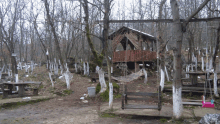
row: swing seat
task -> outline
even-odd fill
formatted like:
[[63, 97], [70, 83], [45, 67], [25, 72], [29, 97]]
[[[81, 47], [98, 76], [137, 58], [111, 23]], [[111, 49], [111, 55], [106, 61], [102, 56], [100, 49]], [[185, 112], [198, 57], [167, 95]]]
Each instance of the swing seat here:
[[213, 104], [210, 102], [206, 102], [202, 101], [202, 107], [205, 108], [214, 108], [214, 104]]

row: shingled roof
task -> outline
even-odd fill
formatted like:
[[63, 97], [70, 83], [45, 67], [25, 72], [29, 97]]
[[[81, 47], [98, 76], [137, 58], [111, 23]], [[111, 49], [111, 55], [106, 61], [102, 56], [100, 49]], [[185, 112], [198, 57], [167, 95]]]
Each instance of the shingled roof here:
[[112, 40], [113, 40], [114, 37], [118, 35], [116, 34], [124, 34], [128, 32], [129, 33], [131, 31], [137, 35], [141, 36], [145, 42], [146, 41], [148, 40], [151, 41], [156, 41], [156, 38], [153, 36], [147, 33], [143, 32], [140, 31], [132, 28], [123, 26], [124, 27], [122, 27], [116, 31], [110, 34], [108, 38]]

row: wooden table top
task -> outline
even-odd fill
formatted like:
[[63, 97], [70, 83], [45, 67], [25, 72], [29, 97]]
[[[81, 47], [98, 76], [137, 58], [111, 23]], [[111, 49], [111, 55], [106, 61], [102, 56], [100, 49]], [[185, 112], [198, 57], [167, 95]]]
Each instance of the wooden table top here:
[[10, 85], [10, 84], [13, 85], [21, 85], [34, 84], [41, 84], [43, 82], [35, 82], [29, 81], [31, 82], [16, 82], [18, 83], [14, 82], [3, 82], [3, 84]]
[[[184, 74], [197, 75], [204, 75], [208, 73], [204, 71], [199, 71], [197, 72], [184, 72]], [[213, 72], [209, 72], [209, 74], [213, 74]], [[217, 72], [217, 74], [220, 74], [220, 72]]]
[[184, 74], [197, 75], [204, 75], [208, 73], [206, 72], [184, 72]]

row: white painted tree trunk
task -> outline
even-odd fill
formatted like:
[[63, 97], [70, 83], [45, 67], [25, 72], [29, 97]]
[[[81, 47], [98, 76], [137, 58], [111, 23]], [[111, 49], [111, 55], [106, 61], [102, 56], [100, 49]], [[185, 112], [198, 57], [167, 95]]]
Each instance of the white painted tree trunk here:
[[83, 65], [84, 75], [86, 75], [86, 71], [88, 71], [86, 69], [85, 62], [83, 62]]
[[212, 68], [213, 68], [212, 65], [212, 56], [210, 59], [209, 68], [210, 72]]
[[166, 66], [165, 67], [165, 71], [167, 79], [167, 81], [169, 81], [169, 77]]
[[33, 72], [33, 62], [31, 60], [31, 75]]
[[87, 75], [89, 75], [89, 63], [87, 61]]
[[113, 72], [113, 67], [111, 67], [111, 75]]
[[28, 71], [27, 64], [25, 62], [25, 71], [27, 74]]
[[203, 57], [201, 57], [202, 63], [202, 71], [204, 71], [204, 61]]
[[194, 57], [195, 61], [195, 71], [197, 71], [197, 59], [198, 58]]
[[215, 71], [214, 76], [214, 94], [216, 97], [220, 97], [219, 96], [217, 88], [217, 73]]
[[59, 64], [55, 63], [54, 74], [57, 75], [58, 75], [58, 65]]
[[105, 91], [107, 86], [106, 85], [104, 77], [104, 73], [101, 68], [98, 72], [99, 76], [99, 80], [101, 87], [100, 93], [104, 92]]
[[61, 76], [63, 73], [63, 68], [61, 64], [60, 66], [61, 72]]
[[10, 74], [10, 70], [8, 68], [8, 76], [12, 75]]
[[[15, 83], [18, 83], [19, 79], [18, 78], [18, 74], [15, 74]], [[17, 85], [16, 88], [17, 92], [19, 89], [19, 87]]]
[[98, 66], [96, 66], [96, 72], [97, 74], [100, 69], [100, 67]]
[[193, 66], [193, 64], [191, 64], [191, 71], [193, 72], [194, 71]]
[[143, 70], [145, 77], [144, 82], [146, 85], [147, 81], [147, 73], [145, 69], [143, 69]]
[[0, 81], [2, 76], [2, 71], [0, 71]]
[[78, 72], [77, 69], [77, 63], [75, 63], [75, 68], [76, 74]]
[[69, 72], [68, 71], [65, 73], [64, 74], [67, 86], [67, 89], [70, 89], [70, 81]]
[[209, 69], [208, 56], [206, 56], [206, 71], [210, 70]]
[[54, 87], [54, 83], [52, 77], [51, 78], [52, 73], [49, 72], [49, 77], [51, 81], [52, 85], [53, 89]]
[[111, 82], [109, 84], [109, 106], [111, 110], [113, 107], [113, 86]]
[[69, 69], [67, 63], [66, 64], [66, 69], [68, 73], [69, 71]]
[[173, 86], [173, 115], [177, 118], [178, 118], [182, 116], [183, 109], [182, 102], [182, 97], [181, 99], [182, 95], [182, 87], [178, 88], [178, 89]]
[[165, 78], [165, 74], [162, 68], [161, 71], [161, 80], [160, 81], [161, 91], [163, 91]]

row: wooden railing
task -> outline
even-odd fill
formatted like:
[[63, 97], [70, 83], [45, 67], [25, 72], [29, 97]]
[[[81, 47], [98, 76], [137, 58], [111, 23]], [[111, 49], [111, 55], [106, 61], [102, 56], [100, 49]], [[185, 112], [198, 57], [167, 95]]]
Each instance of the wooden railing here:
[[144, 60], [142, 61], [151, 61], [155, 59], [156, 59], [156, 52], [146, 50], [140, 51], [142, 50], [129, 50], [125, 51], [122, 51], [114, 52], [113, 58], [113, 62], [129, 62], [140, 61]]

